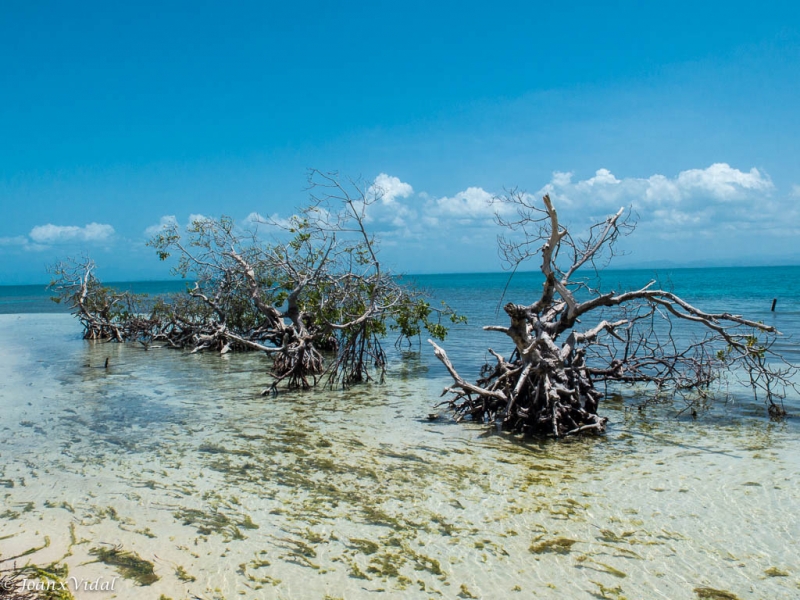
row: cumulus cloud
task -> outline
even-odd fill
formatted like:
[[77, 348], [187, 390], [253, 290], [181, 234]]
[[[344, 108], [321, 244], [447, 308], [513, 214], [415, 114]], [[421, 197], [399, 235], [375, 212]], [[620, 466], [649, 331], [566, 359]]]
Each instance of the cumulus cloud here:
[[462, 226], [483, 223], [492, 218], [498, 208], [503, 209], [502, 205], [492, 205], [493, 195], [480, 187], [472, 187], [448, 196], [434, 197], [424, 192], [416, 194], [412, 186], [397, 177], [384, 173], [377, 176], [368, 190], [368, 196], [377, 200], [367, 211], [367, 222], [381, 230], [383, 237], [390, 236], [407, 238], [420, 236], [425, 231], [439, 226], [442, 219], [458, 222]]
[[[263, 219], [263, 222], [276, 226], [281, 229], [288, 231], [296, 227], [296, 220], [302, 220], [301, 217], [295, 214], [284, 217], [276, 212], [269, 217]], [[320, 218], [324, 220], [327, 214], [327, 211], [319, 211]]]
[[[642, 236], [648, 239], [685, 240], [690, 237], [701, 239], [727, 239], [758, 230], [783, 237], [800, 229], [800, 207], [795, 208], [796, 200], [775, 193], [775, 187], [768, 174], [756, 168], [741, 170], [724, 163], [716, 163], [704, 168], [688, 169], [672, 175], [655, 174], [644, 177], [625, 177], [606, 168], [597, 169], [592, 176], [582, 179], [567, 171], [554, 172], [549, 182], [528, 199], [536, 204], [545, 192], [551, 195], [564, 223], [572, 228], [573, 233], [580, 234], [582, 227], [602, 219], [623, 207], [632, 207], [637, 214]], [[494, 238], [500, 231], [493, 218], [498, 211], [502, 216], [514, 211], [513, 207], [495, 200], [495, 192], [474, 185], [452, 194], [438, 195], [415, 191], [411, 184], [384, 172], [377, 176], [368, 189], [368, 195], [377, 201], [368, 207], [369, 227], [378, 234], [385, 245], [406, 248], [424, 248], [434, 240], [447, 240], [449, 251], [459, 252], [460, 238], [465, 235], [464, 249], [478, 247], [494, 248]], [[792, 195], [800, 198], [800, 184], [792, 189]], [[272, 215], [271, 220], [280, 221], [278, 215]]]
[[696, 193], [707, 195], [717, 200], [726, 202], [747, 199], [752, 192], [769, 193], [774, 187], [770, 177], [761, 173], [755, 167], [746, 173], [731, 167], [725, 163], [716, 163], [705, 169], [694, 169], [681, 172], [677, 178], [677, 186], [687, 194]]
[[244, 221], [249, 224], [257, 224], [266, 222], [267, 219], [259, 213], [254, 211], [247, 215]]
[[436, 216], [446, 216], [461, 219], [480, 219], [491, 218], [494, 214], [497, 207], [491, 204], [494, 196], [480, 187], [470, 187], [450, 197], [442, 197], [430, 202], [427, 207], [430, 213]]
[[[252, 211], [245, 217], [236, 221], [236, 234], [249, 235], [258, 231], [260, 225], [267, 224], [273, 224], [288, 230], [292, 225], [291, 217], [285, 218], [276, 213], [271, 216], [265, 216], [256, 211]], [[150, 238], [161, 233], [166, 229], [176, 227], [182, 234], [195, 224], [213, 220], [213, 218], [199, 213], [191, 213], [184, 222], [179, 220], [176, 215], [165, 215], [160, 218], [159, 222], [148, 227], [144, 231], [145, 237]]]
[[690, 202], [705, 204], [716, 203], [732, 203], [750, 200], [754, 198], [768, 196], [775, 188], [769, 176], [752, 167], [749, 172], [741, 171], [725, 163], [716, 163], [707, 168], [686, 170], [671, 178], [657, 173], [647, 178], [627, 178], [619, 179], [607, 169], [598, 169], [593, 177], [585, 180], [574, 182], [571, 173], [556, 172], [549, 183], [540, 190], [539, 194], [550, 193], [554, 200], [569, 206], [592, 206], [608, 208], [613, 204], [633, 204], [641, 208], [663, 206], [673, 206]]
[[548, 192], [557, 205], [563, 208], [562, 213], [569, 220], [583, 221], [596, 220], [616, 211], [620, 206], [630, 206], [637, 212], [641, 226], [652, 222], [654, 233], [658, 236], [671, 239], [693, 235], [713, 236], [715, 231], [774, 228], [777, 223], [795, 219], [796, 210], [785, 202], [772, 198], [775, 187], [769, 176], [755, 167], [745, 172], [725, 163], [716, 163], [706, 168], [685, 170], [672, 177], [657, 174], [644, 178], [618, 178], [607, 169], [598, 169], [594, 176], [584, 180], [575, 180], [572, 173], [556, 172], [549, 183], [539, 190], [537, 197]]
[[191, 226], [196, 223], [201, 223], [211, 220], [210, 218], [202, 214], [190, 214], [188, 220], [188, 226]]
[[28, 244], [28, 238], [25, 236], [15, 236], [13, 237], [0, 237], [0, 246], [22, 246]]
[[[778, 239], [800, 234], [800, 185], [793, 186], [788, 194], [778, 194], [768, 174], [757, 168], [739, 169], [726, 163], [716, 163], [707, 167], [689, 169], [673, 174], [654, 174], [643, 177], [625, 177], [606, 168], [599, 168], [590, 177], [580, 178], [567, 171], [554, 172], [550, 181], [535, 193], [526, 195], [537, 204], [543, 194], [549, 193], [559, 211], [562, 222], [579, 236], [583, 228], [614, 213], [621, 207], [632, 207], [640, 230], [637, 239], [660, 240], [664, 243], [680, 242], [684, 250], [698, 247], [691, 240], [716, 240], [720, 245], [760, 232]], [[501, 231], [492, 219], [496, 212], [506, 216], [514, 208], [494, 200], [494, 192], [478, 186], [468, 187], [456, 193], [436, 196], [425, 192], [415, 192], [411, 186], [383, 172], [375, 181], [392, 182], [387, 188], [403, 190], [403, 194], [391, 194], [389, 204], [377, 203], [370, 207], [370, 225], [387, 245], [398, 245], [405, 248], [422, 247], [433, 239], [447, 238], [450, 251], [457, 252], [458, 237], [465, 234], [470, 241], [465, 247], [494, 246], [494, 238]]]
[[12, 237], [0, 237], [0, 248], [23, 249], [21, 250], [32, 252], [38, 252], [46, 250], [51, 247], [46, 245], [31, 242], [27, 236], [14, 236]]
[[177, 220], [175, 215], [166, 215], [161, 217], [159, 223], [148, 227], [145, 230], [145, 234], [148, 238], [157, 235], [166, 229], [177, 225]]
[[[295, 214], [285, 217], [276, 212], [268, 217], [264, 216], [257, 212], [253, 211], [245, 217], [242, 223], [246, 231], [251, 232], [254, 230], [258, 231], [259, 225], [267, 225], [267, 231], [275, 232], [269, 228], [273, 226], [288, 231], [296, 227], [295, 220], [302, 218]], [[327, 213], [321, 209], [316, 212], [320, 215], [320, 218], [324, 219]]]
[[356, 209], [360, 211], [364, 209], [365, 222], [372, 223], [390, 222], [394, 227], [405, 227], [407, 217], [413, 216], [414, 212], [408, 205], [400, 201], [413, 195], [414, 191], [411, 185], [402, 181], [397, 177], [384, 173], [380, 173], [366, 191], [367, 207], [359, 201], [354, 202]]
[[383, 204], [388, 205], [394, 204], [397, 198], [407, 198], [413, 194], [413, 189], [411, 185], [402, 181], [397, 177], [389, 175], [385, 173], [381, 173], [375, 179], [373, 183], [368, 190], [368, 194], [376, 199]]
[[106, 224], [101, 224], [93, 222], [82, 227], [74, 226], [60, 226], [49, 224], [34, 227], [29, 234], [30, 239], [39, 244], [55, 244], [75, 241], [98, 242], [108, 240], [115, 232], [114, 228], [110, 225]]

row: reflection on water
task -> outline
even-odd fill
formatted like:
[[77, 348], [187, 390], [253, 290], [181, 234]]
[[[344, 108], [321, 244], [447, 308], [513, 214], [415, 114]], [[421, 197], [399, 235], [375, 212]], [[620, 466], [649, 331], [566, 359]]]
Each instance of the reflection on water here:
[[[794, 546], [800, 527], [791, 510], [797, 503], [800, 457], [796, 425], [722, 412], [711, 419], [676, 421], [609, 401], [604, 408], [613, 423], [607, 436], [559, 443], [505, 439], [482, 427], [426, 420], [445, 380], [419, 377], [429, 363], [412, 355], [392, 366], [387, 385], [263, 398], [259, 394], [267, 382], [263, 358], [253, 355], [189, 355], [175, 351], [79, 341], [73, 321], [62, 315], [0, 317], [0, 407], [0, 491], [4, 499], [0, 525], [0, 561], [37, 549], [15, 561], [67, 565], [69, 575], [88, 580], [117, 577], [116, 598], [363, 598], [381, 591], [413, 598], [697, 598], [722, 590], [741, 598], [795, 598], [800, 590], [800, 560]], [[75, 597], [98, 598], [100, 593], [78, 589]]]

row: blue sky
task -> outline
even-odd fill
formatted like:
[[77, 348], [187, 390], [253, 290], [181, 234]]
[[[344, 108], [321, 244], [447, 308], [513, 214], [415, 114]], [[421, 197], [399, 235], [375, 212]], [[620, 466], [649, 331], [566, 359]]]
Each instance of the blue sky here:
[[800, 5], [791, 2], [551, 3], [349, 2], [345, 8], [325, 3], [127, 3], [5, 2], [0, 18], [0, 284], [46, 282], [45, 266], [58, 257], [90, 253], [106, 279], [166, 278], [169, 273], [143, 241], [165, 217], [185, 224], [191, 215], [246, 217], [252, 213], [287, 216], [305, 199], [306, 169], [312, 167], [379, 182], [386, 192], [370, 223], [381, 234], [384, 260], [405, 273], [499, 270], [488, 198], [510, 187], [554, 195], [562, 217], [576, 230], [622, 205], [635, 207], [640, 229], [624, 242], [628, 254], [618, 264], [775, 264], [800, 262]]

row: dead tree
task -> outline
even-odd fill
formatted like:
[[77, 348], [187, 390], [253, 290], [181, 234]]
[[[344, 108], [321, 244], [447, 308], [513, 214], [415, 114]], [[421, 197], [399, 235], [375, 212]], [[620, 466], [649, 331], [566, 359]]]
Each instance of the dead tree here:
[[[634, 229], [624, 209], [591, 227], [583, 239], [574, 237], [559, 222], [557, 212], [546, 194], [541, 209], [526, 194], [515, 192], [497, 200], [514, 206], [516, 217], [496, 219], [513, 236], [498, 239], [501, 255], [511, 269], [538, 255], [544, 280], [542, 292], [532, 304], [507, 303], [504, 309], [510, 320], [507, 326], [485, 326], [484, 330], [505, 334], [514, 344], [508, 356], [489, 350], [495, 361], [483, 367], [480, 378], [473, 384], [460, 376], [441, 347], [429, 340], [455, 382], [443, 392], [458, 420], [469, 417], [477, 421], [499, 422], [507, 431], [549, 435], [558, 438], [588, 431], [603, 432], [608, 419], [597, 414], [602, 394], [597, 384], [645, 384], [652, 399], [679, 394], [691, 400], [708, 398], [711, 385], [724, 369], [744, 376], [756, 394], [764, 396], [771, 416], [778, 417], [786, 414], [781, 401], [795, 369], [770, 351], [777, 332], [774, 328], [730, 313], [711, 313], [702, 311], [651, 281], [636, 291], [602, 292], [595, 283], [597, 271], [613, 257], [618, 237]], [[672, 334], [672, 323], [677, 319], [698, 327], [703, 336], [682, 348]]]
[[153, 322], [141, 314], [140, 304], [142, 299], [128, 292], [116, 290], [102, 284], [95, 275], [96, 265], [89, 257], [80, 260], [66, 259], [58, 262], [50, 267], [49, 271], [53, 276], [48, 288], [56, 294], [51, 298], [54, 302], [67, 304], [83, 326], [85, 339], [98, 340], [112, 340], [120, 342], [146, 336], [153, 326]]
[[275, 392], [282, 383], [289, 388], [311, 388], [321, 381], [346, 386], [383, 376], [386, 359], [380, 339], [392, 329], [402, 337], [416, 336], [422, 327], [439, 340], [447, 333], [440, 319], [461, 320], [447, 307], [433, 308], [421, 293], [404, 284], [380, 264], [375, 238], [366, 230], [367, 210], [380, 197], [358, 181], [343, 182], [334, 174], [311, 171], [311, 202], [286, 221], [263, 220], [242, 228], [229, 218], [195, 220], [183, 233], [176, 223], [165, 228], [149, 242], [163, 261], [175, 254], [174, 273], [193, 282], [184, 295], [152, 299], [121, 293], [101, 285], [95, 276], [92, 261], [63, 261], [51, 269], [55, 277], [51, 285], [61, 301], [66, 301], [83, 324], [86, 338], [161, 344], [176, 348], [225, 353], [237, 350], [261, 351], [271, 356], [273, 383], [266, 391]]

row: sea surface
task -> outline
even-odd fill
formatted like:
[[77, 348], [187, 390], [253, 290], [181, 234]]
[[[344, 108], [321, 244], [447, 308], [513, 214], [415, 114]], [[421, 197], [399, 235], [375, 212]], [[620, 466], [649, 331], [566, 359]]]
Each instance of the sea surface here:
[[[454, 423], [436, 402], [449, 380], [424, 340], [392, 349], [386, 384], [265, 397], [259, 393], [269, 384], [267, 359], [257, 354], [201, 354], [81, 340], [79, 324], [39, 286], [0, 288], [0, 569], [31, 563], [56, 572], [78, 598], [531, 598], [797, 598], [800, 593], [800, 520], [795, 518], [800, 496], [800, 428], [796, 417], [770, 422], [763, 404], [732, 383], [715, 407], [692, 418], [674, 406], [638, 408], [648, 391], [611, 390], [600, 410], [611, 419], [607, 435], [559, 442], [512, 438], [484, 425]], [[654, 278], [700, 308], [738, 313], [776, 326], [784, 334], [777, 347], [791, 362], [800, 363], [800, 267], [602, 272], [600, 284], [606, 291], [636, 288]], [[507, 355], [509, 348], [501, 334], [481, 331], [482, 324], [504, 324], [502, 303], [530, 303], [542, 284], [537, 275], [518, 273], [506, 288], [508, 274], [425, 275], [408, 278], [470, 318], [467, 325], [454, 326], [443, 345], [462, 375], [474, 378], [490, 347]], [[184, 289], [183, 282], [118, 284], [151, 295]], [[785, 404], [791, 415], [800, 413], [800, 400], [789, 396]], [[677, 334], [689, 340], [695, 333], [683, 327]]]

